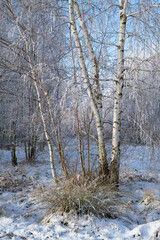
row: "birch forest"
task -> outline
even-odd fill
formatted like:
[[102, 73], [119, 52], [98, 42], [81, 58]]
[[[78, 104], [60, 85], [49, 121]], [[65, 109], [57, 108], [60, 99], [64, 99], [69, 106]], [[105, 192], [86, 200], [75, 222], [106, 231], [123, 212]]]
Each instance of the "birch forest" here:
[[25, 163], [33, 165], [44, 150], [47, 152], [54, 184], [58, 184], [61, 178], [69, 181], [73, 177], [83, 179], [91, 182], [95, 179], [108, 185], [119, 186], [120, 182], [121, 147], [126, 145], [137, 146], [148, 146], [153, 148], [160, 147], [160, 14], [160, 2], [156, 0], [64, 0], [0, 0], [0, 149], [9, 151], [13, 168], [19, 165], [19, 160], [17, 156], [17, 149], [21, 148], [25, 155]]

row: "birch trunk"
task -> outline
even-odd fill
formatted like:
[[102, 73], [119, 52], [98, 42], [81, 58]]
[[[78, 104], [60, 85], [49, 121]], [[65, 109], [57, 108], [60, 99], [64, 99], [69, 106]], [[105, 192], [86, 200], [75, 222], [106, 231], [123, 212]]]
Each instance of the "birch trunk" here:
[[53, 155], [53, 151], [51, 142], [47, 131], [47, 128], [43, 112], [42, 107], [42, 102], [41, 98], [40, 93], [36, 79], [35, 72], [34, 74], [34, 69], [32, 65], [32, 61], [31, 58], [29, 51], [29, 46], [27, 38], [25, 34], [23, 35], [17, 23], [16, 25], [18, 30], [20, 34], [25, 43], [26, 51], [28, 59], [31, 72], [31, 76], [35, 87], [38, 100], [38, 104], [42, 121], [44, 130], [45, 136], [47, 143], [49, 151], [50, 158], [50, 162], [52, 174], [53, 181], [56, 183], [57, 183], [57, 177], [54, 162]]
[[44, 130], [45, 136], [47, 143], [49, 151], [50, 158], [50, 162], [52, 174], [53, 181], [54, 181], [56, 185], [57, 181], [57, 176], [55, 166], [54, 164], [53, 153], [52, 145], [47, 131], [47, 128], [43, 112], [42, 108], [42, 104], [41, 104], [42, 102], [40, 93], [36, 79], [34, 72], [34, 71], [30, 57], [28, 49], [28, 43], [26, 38], [25, 37], [26, 49], [28, 53], [28, 58], [30, 66], [31, 71], [31, 75], [33, 80], [37, 95], [38, 99], [38, 104], [39, 108], [42, 121]]
[[[89, 79], [88, 71], [87, 71], [83, 54], [81, 44], [79, 39], [75, 21], [74, 12], [74, 6], [78, 5], [74, 5], [74, 1], [73, 0], [69, 0], [69, 14], [71, 26], [72, 31], [75, 44], [78, 54], [79, 62], [83, 77], [86, 88], [87, 93], [89, 98], [91, 107], [95, 117], [98, 139], [98, 143], [99, 163], [99, 173], [100, 175], [104, 175], [106, 177], [108, 174], [108, 168], [106, 152], [104, 141], [102, 120], [100, 112], [98, 108], [97, 104]], [[89, 39], [86, 34], [85, 41], [86, 39], [86, 44], [89, 51], [92, 63], [93, 67], [94, 66], [92, 53], [92, 49], [90, 45]], [[82, 22], [79, 14], [77, 8], [76, 9], [78, 18], [84, 33], [84, 37], [86, 33], [87, 35], [83, 22]], [[97, 65], [97, 63], [95, 67], [96, 69]], [[88, 45], [87, 43], [88, 40]]]
[[60, 165], [61, 165], [62, 169], [63, 172], [65, 177], [68, 178], [68, 174], [65, 160], [63, 148], [62, 143], [60, 131], [60, 122], [58, 119], [58, 127], [59, 131], [57, 131], [56, 125], [55, 123], [53, 114], [51, 105], [49, 97], [47, 92], [44, 87], [42, 82], [41, 82], [40, 78], [38, 78], [41, 89], [42, 90], [47, 102], [48, 107], [50, 116], [53, 129], [55, 134], [56, 140], [56, 147], [58, 152]]
[[112, 141], [112, 150], [110, 166], [110, 182], [114, 184], [118, 184], [119, 180], [119, 176], [120, 158], [120, 143], [121, 119], [121, 113], [122, 97], [122, 93], [124, 82], [124, 45], [125, 41], [126, 21], [126, 9], [128, 0], [119, 0], [119, 35], [118, 48], [117, 69], [117, 79], [115, 93], [114, 101], [113, 120]]
[[90, 39], [84, 19], [81, 15], [79, 7], [77, 3], [75, 2], [74, 1], [74, 6], [78, 20], [83, 31], [84, 38], [85, 40], [89, 55], [89, 57], [91, 61], [92, 65], [93, 83], [94, 83], [93, 86], [94, 91], [93, 92], [96, 104], [99, 111], [100, 117], [102, 122], [102, 96], [99, 83], [99, 71], [98, 62], [94, 53], [92, 45]]
[[[41, 100], [40, 94], [36, 80], [34, 79], [34, 84], [36, 91], [38, 99], [38, 103], [40, 111], [41, 118], [43, 123], [44, 131], [48, 147], [49, 151], [50, 158], [50, 162], [52, 174], [52, 177], [55, 183], [57, 183], [57, 178], [54, 162], [53, 155], [53, 151], [51, 142], [49, 138], [48, 132], [47, 131], [47, 127], [45, 121], [45, 120], [42, 109]], [[32, 76], [34, 77], [34, 75]]]

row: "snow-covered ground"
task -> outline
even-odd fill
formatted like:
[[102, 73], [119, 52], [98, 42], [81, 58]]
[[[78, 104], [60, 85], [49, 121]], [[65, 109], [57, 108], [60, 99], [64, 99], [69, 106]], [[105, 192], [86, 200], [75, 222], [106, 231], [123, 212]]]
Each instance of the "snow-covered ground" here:
[[88, 215], [79, 217], [68, 215], [59, 216], [53, 215], [48, 216], [42, 220], [45, 212], [45, 207], [42, 203], [34, 202], [31, 194], [38, 188], [47, 187], [51, 185], [51, 171], [47, 154], [39, 154], [37, 162], [33, 166], [27, 165], [24, 161], [24, 153], [19, 149], [17, 153], [18, 162], [18, 166], [14, 168], [11, 166], [10, 151], [0, 151], [0, 184], [1, 188], [0, 197], [0, 239], [7, 240], [11, 239], [15, 240], [28, 239], [45, 240], [49, 239], [76, 240], [80, 239], [85, 240], [102, 240], [113, 239], [117, 240], [130, 239], [142, 239], [147, 240], [156, 239], [160, 239], [160, 150], [153, 151], [149, 147], [143, 146], [122, 146], [121, 171], [120, 175], [121, 183], [120, 191], [122, 192], [122, 198], [124, 198], [123, 193], [125, 193], [125, 200], [128, 206], [120, 211], [119, 216], [115, 219], [102, 219]]

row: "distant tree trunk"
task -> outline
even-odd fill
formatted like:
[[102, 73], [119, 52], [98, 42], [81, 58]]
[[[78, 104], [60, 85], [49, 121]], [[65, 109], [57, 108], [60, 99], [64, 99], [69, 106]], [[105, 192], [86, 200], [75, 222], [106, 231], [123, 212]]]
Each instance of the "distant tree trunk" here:
[[28, 153], [27, 149], [26, 138], [24, 141], [25, 156], [27, 162], [28, 160]]
[[12, 149], [11, 153], [12, 161], [12, 165], [15, 166], [17, 165], [16, 149], [17, 140], [16, 131], [18, 119], [19, 113], [19, 100], [20, 102], [19, 96], [20, 86], [20, 82], [19, 80], [18, 91], [17, 105], [16, 108], [16, 117], [15, 122], [14, 120], [11, 124], [12, 143]]
[[126, 21], [126, 9], [128, 0], [119, 0], [119, 34], [118, 49], [117, 70], [117, 79], [115, 92], [114, 103], [113, 119], [112, 140], [112, 150], [110, 166], [110, 182], [116, 185], [119, 181], [119, 177], [120, 157], [120, 143], [121, 119], [121, 112], [122, 106], [121, 108], [122, 102], [122, 93], [124, 82], [124, 45], [125, 41]]
[[17, 166], [17, 162], [16, 151], [16, 126], [15, 122], [12, 122], [12, 128], [11, 126], [12, 130], [12, 147], [11, 154], [12, 166]]
[[33, 130], [32, 135], [31, 150], [30, 154], [31, 158], [31, 162], [34, 162], [35, 161], [36, 153], [37, 138], [36, 134]]
[[84, 178], [85, 174], [84, 159], [82, 153], [82, 141], [80, 131], [79, 122], [79, 118], [78, 107], [77, 98], [76, 101], [76, 121], [77, 129], [78, 143], [79, 155], [81, 168], [82, 170], [82, 174]]
[[12, 166], [17, 166], [17, 162], [16, 151], [16, 146], [13, 142], [12, 144], [12, 149], [11, 153], [12, 161]]

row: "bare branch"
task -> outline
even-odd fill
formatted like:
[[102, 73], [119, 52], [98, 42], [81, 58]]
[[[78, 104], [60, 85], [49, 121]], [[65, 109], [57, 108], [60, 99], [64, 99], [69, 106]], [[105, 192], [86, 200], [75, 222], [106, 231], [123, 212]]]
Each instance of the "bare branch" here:
[[147, 8], [143, 10], [136, 12], [126, 15], [127, 18], [131, 16], [137, 15], [138, 14], [143, 13], [154, 7], [160, 7], [160, 5], [152, 5]]

